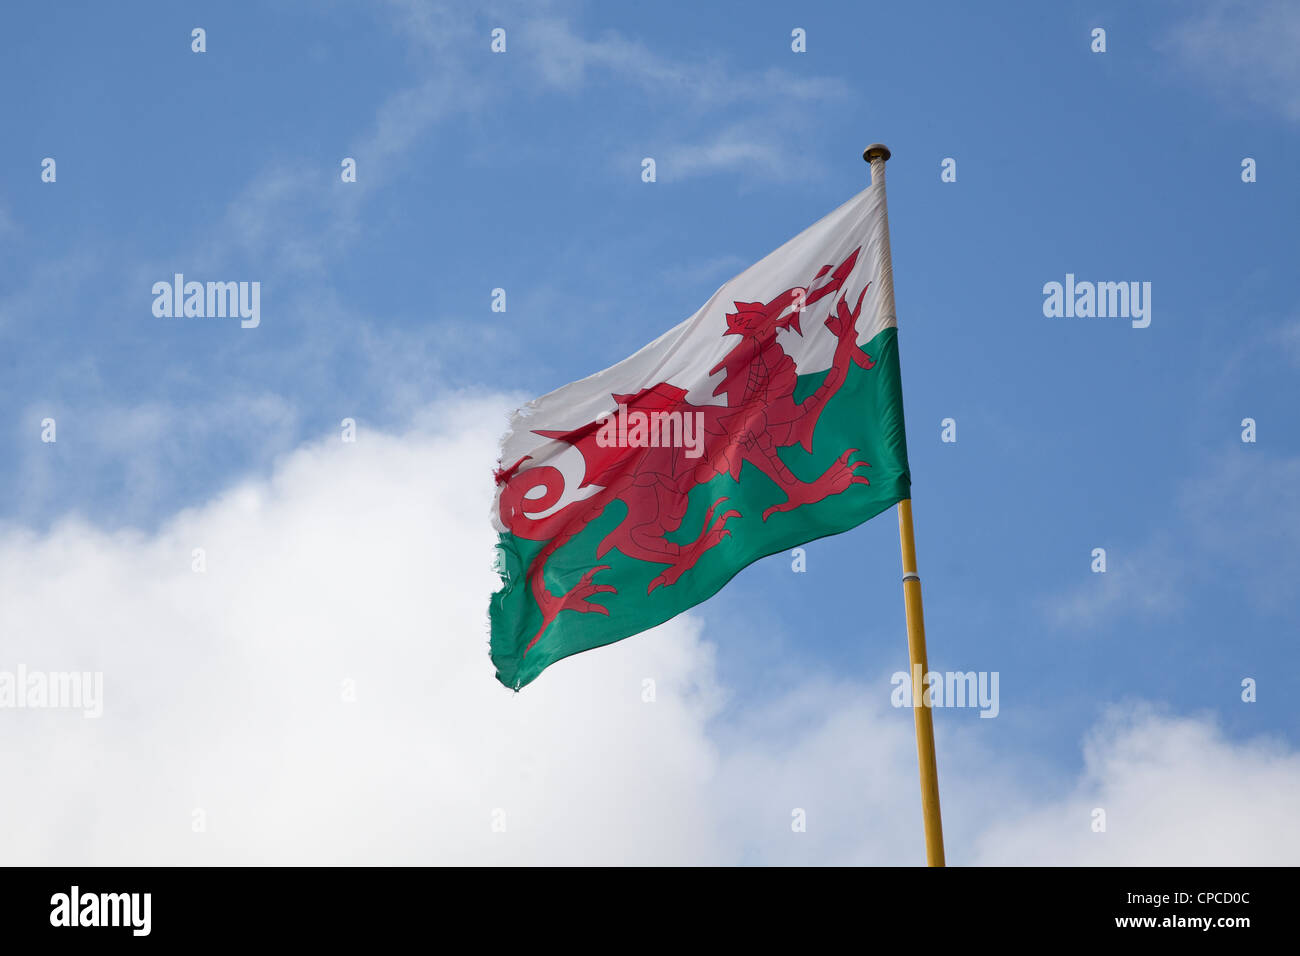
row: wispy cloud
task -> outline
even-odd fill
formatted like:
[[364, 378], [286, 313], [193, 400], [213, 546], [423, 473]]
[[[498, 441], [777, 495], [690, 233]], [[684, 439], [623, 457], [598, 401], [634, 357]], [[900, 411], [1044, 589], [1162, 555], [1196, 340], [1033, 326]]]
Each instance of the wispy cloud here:
[[[421, 159], [415, 145], [446, 117], [475, 109], [485, 94], [465, 73], [470, 54], [469, 17], [435, 4], [396, 2], [389, 5], [396, 51], [408, 50], [412, 66], [402, 87], [381, 99], [337, 154], [355, 157], [361, 171], [356, 183], [341, 184], [339, 167], [308, 153], [273, 159], [231, 192], [220, 215], [197, 231], [152, 248], [116, 248], [102, 236], [80, 237], [61, 254], [37, 260], [0, 294], [0, 334], [30, 343], [35, 329], [55, 316], [81, 316], [104, 325], [124, 315], [148, 321], [151, 283], [182, 269], [192, 278], [250, 278], [262, 282], [280, 325], [311, 330], [294, 348], [266, 354], [236, 337], [215, 343], [195, 362], [174, 362], [177, 350], [167, 337], [201, 331], [192, 326], [144, 335], [133, 322], [123, 327], [122, 341], [135, 341], [166, 364], [157, 379], [127, 388], [101, 374], [121, 360], [112, 350], [87, 351], [81, 325], [56, 324], [59, 350], [26, 346], [58, 359], [21, 397], [24, 412], [11, 423], [15, 464], [8, 477], [9, 513], [42, 524], [82, 490], [78, 505], [115, 514], [115, 520], [150, 522], [157, 504], [203, 484], [201, 472], [260, 467], [302, 438], [303, 420], [280, 392], [329, 396], [341, 406], [328, 412], [331, 422], [362, 407], [373, 418], [402, 414], [429, 400], [425, 387], [440, 364], [432, 317], [417, 332], [400, 329], [402, 316], [376, 317], [366, 308], [339, 299], [332, 270], [360, 240], [369, 203]], [[37, 425], [47, 413], [58, 418], [61, 441], [52, 447], [36, 441]], [[0, 205], [0, 242], [5, 240], [7, 213]], [[215, 464], [204, 453], [222, 449]]]
[[1300, 366], [1300, 316], [1284, 322], [1275, 333], [1275, 341], [1293, 365]]
[[1300, 5], [1290, 0], [1214, 0], [1214, 2], [1191, 5], [1197, 10], [1171, 30], [1164, 42], [1186, 68], [1198, 75], [1203, 82], [1225, 97], [1243, 96], [1279, 112], [1290, 120], [1300, 121], [1300, 25]]
[[[14, 419], [9, 436], [14, 453], [9, 478], [13, 485], [7, 510], [18, 520], [44, 526], [44, 517], [91, 511], [104, 515], [108, 525], [149, 524], [160, 503], [204, 485], [214, 448], [228, 454], [234, 448], [245, 467], [267, 467], [278, 451], [292, 446], [299, 432], [299, 413], [285, 399], [271, 392], [209, 394], [183, 403], [148, 400], [136, 403], [107, 401], [97, 394], [91, 398], [39, 398], [31, 400]], [[40, 441], [41, 423], [47, 416], [55, 421], [57, 442]]]
[[21, 234], [21, 229], [4, 202], [0, 199], [0, 242], [7, 242], [16, 240]]
[[734, 125], [707, 136], [703, 142], [668, 144], [663, 151], [663, 179], [670, 182], [732, 169], [744, 169], [748, 175], [773, 179], [787, 179], [808, 168], [791, 149], [788, 136], [778, 134], [764, 124]]
[[1274, 612], [1295, 602], [1294, 582], [1300, 578], [1300, 458], [1271, 456], [1260, 446], [1243, 446], [1244, 454], [1220, 455], [1193, 480], [1182, 481], [1175, 494], [1172, 510], [1164, 523], [1144, 541], [1108, 548], [1106, 573], [1085, 573], [1082, 583], [1040, 602], [1050, 620], [1060, 627], [1083, 627], [1120, 616], [1166, 616], [1188, 605], [1199, 587], [1213, 583], [1227, 571], [1240, 578], [1241, 590], [1262, 610]]
[[809, 77], [777, 68], [758, 69], [719, 62], [712, 56], [689, 59], [668, 57], [614, 31], [606, 31], [591, 39], [580, 34], [567, 19], [542, 17], [526, 20], [520, 34], [526, 44], [521, 51], [545, 82], [558, 88], [575, 91], [590, 82], [621, 81], [658, 97], [674, 110], [684, 105], [707, 111], [740, 104], [804, 102], [842, 95], [848, 90], [839, 78]]
[[[755, 69], [741, 64], [719, 63], [713, 55], [691, 59], [666, 57], [616, 32], [607, 31], [593, 38], [582, 35], [566, 18], [536, 17], [522, 22], [516, 49], [545, 88], [573, 93], [591, 84], [621, 84], [642, 93], [646, 147], [657, 160], [659, 179], [674, 181], [726, 171], [743, 173], [747, 178], [786, 180], [815, 175], [820, 165], [799, 147], [809, 126], [808, 107], [845, 97], [848, 87], [838, 78], [808, 76], [777, 68]], [[627, 162], [621, 150], [615, 150], [615, 162]]]
[[1184, 606], [1185, 568], [1174, 550], [1164, 539], [1126, 549], [1122, 546], [1107, 548], [1107, 570], [1103, 573], [1091, 573], [1087, 565], [1081, 566], [1080, 575], [1083, 579], [1078, 585], [1041, 602], [1051, 622], [1059, 628], [1086, 628], [1117, 616], [1164, 616]]
[[733, 254], [698, 261], [681, 263], [663, 270], [662, 274], [665, 281], [671, 284], [692, 286], [716, 281], [718, 285], [737, 274], [750, 264], [744, 257]]
[[419, 160], [413, 147], [444, 119], [478, 110], [489, 99], [488, 86], [475, 80], [470, 51], [478, 47], [467, 18], [452, 5], [394, 0], [387, 5], [397, 34], [412, 53], [413, 75], [408, 85], [393, 92], [376, 105], [371, 122], [353, 136], [343, 153], [358, 161], [358, 180], [342, 188], [337, 165], [318, 165], [299, 156], [292, 166], [276, 165], [261, 170], [229, 204], [222, 221], [202, 248], [200, 260], [218, 267], [236, 257], [265, 264], [287, 275], [321, 274], [359, 239], [365, 206], [381, 190]]
[[1225, 566], [1238, 570], [1243, 578], [1242, 590], [1262, 609], [1272, 611], [1295, 604], [1296, 581], [1300, 579], [1300, 457], [1270, 456], [1262, 445], [1241, 446], [1251, 454], [1223, 455], [1200, 481], [1184, 485], [1178, 502], [1201, 558], [1199, 565], [1216, 573]]
[[38, 260], [26, 275], [24, 283], [5, 294], [0, 295], [0, 335], [16, 324], [32, 323], [49, 316], [51, 312], [67, 312], [85, 308], [85, 297], [79, 294], [86, 284], [101, 279], [105, 264], [102, 252], [80, 245], [60, 256]]

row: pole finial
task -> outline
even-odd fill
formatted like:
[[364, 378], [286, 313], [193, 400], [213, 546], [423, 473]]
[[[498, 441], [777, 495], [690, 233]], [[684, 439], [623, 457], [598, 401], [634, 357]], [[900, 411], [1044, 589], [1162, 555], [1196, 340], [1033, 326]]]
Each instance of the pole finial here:
[[888, 147], [881, 143], [873, 143], [864, 150], [863, 155], [863, 160], [869, 163], [875, 158], [878, 157], [886, 161], [890, 159], [891, 153]]

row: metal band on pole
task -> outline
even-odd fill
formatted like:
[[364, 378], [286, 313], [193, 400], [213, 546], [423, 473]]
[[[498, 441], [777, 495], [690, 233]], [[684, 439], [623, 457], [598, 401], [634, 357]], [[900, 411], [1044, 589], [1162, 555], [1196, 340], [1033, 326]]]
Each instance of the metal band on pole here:
[[[913, 707], [927, 860], [929, 866], [945, 865], [932, 712], [925, 694], [917, 695], [915, 686], [912, 691], [920, 703]], [[928, 673], [920, 579], [917, 571], [911, 498], [899, 502], [897, 508], [899, 522], [904, 594], [911, 674], [914, 680]], [[894, 294], [885, 190], [885, 165], [891, 154], [887, 147], [879, 143], [869, 146], [862, 155], [870, 165], [872, 185], [879, 187], [884, 239], [880, 255], [881, 276], [877, 279], [881, 297], [879, 308], [892, 317], [894, 313]]]

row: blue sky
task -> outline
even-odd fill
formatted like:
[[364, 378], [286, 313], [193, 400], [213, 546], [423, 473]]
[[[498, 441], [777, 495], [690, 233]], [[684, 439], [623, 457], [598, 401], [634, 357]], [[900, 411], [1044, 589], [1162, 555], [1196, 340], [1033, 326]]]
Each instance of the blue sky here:
[[[953, 710], [938, 715], [940, 777], [958, 725], [990, 749], [1037, 767], [1026, 789], [1079, 772], [1081, 740], [1109, 706], [1142, 700], [1175, 714], [1210, 714], [1233, 742], [1265, 735], [1298, 747], [1300, 575], [1300, 301], [1296, 289], [1300, 76], [1293, 58], [1300, 16], [1284, 3], [836, 4], [421, 4], [71, 4], [6, 10], [0, 67], [5, 135], [0, 160], [0, 512], [6, 534], [44, 534], [72, 515], [107, 533], [151, 534], [174, 515], [259, 476], [351, 415], [367, 430], [399, 432], [433, 403], [475, 396], [529, 398], [613, 364], [696, 310], [721, 283], [865, 186], [864, 145], [887, 142], [893, 252], [918, 544], [933, 668], [1001, 672], [1000, 718]], [[749, 569], [699, 611], [729, 697], [714, 719], [724, 726], [809, 680], [851, 677], [888, 692], [888, 673], [906, 666], [896, 522], [889, 513], [850, 533], [810, 545], [804, 575], [779, 554]], [[262, 324], [153, 317], [150, 286], [172, 277], [262, 282]], [[1065, 277], [1152, 283], [1152, 323], [1044, 317], [1042, 286]], [[458, 480], [489, 485], [492, 460], [456, 460]], [[1258, 703], [1240, 702], [1241, 678], [1259, 680]], [[1090, 573], [1092, 548], [1107, 548], [1108, 573]], [[490, 30], [507, 29], [507, 53], [490, 53]], [[342, 157], [357, 159], [358, 182], [340, 182]], [[38, 440], [44, 417], [57, 419], [57, 444]], [[940, 420], [957, 419], [957, 443], [940, 442]], [[641, 182], [641, 158], [656, 158], [658, 182]], [[1242, 418], [1257, 420], [1258, 442], [1241, 442]], [[207, 52], [190, 52], [193, 27], [207, 30]], [[57, 160], [57, 182], [41, 182], [42, 158]], [[957, 160], [957, 182], [939, 180], [944, 157]], [[793, 28], [807, 30], [807, 53], [791, 52]], [[1257, 161], [1258, 182], [1241, 181], [1242, 158]], [[507, 290], [507, 312], [490, 311], [493, 288]], [[1089, 50], [1094, 27], [1106, 29], [1107, 52]]]

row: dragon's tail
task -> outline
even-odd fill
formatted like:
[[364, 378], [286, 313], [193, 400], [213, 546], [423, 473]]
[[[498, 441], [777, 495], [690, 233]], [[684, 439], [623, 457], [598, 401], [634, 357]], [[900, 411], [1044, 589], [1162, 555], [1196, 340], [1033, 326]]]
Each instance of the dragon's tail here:
[[510, 475], [505, 481], [500, 495], [498, 508], [502, 525], [513, 534], [529, 540], [542, 541], [554, 539], [561, 535], [564, 541], [577, 533], [600, 511], [604, 503], [599, 494], [571, 503], [544, 517], [534, 517], [553, 508], [564, 493], [564, 476], [557, 468], [550, 466], [537, 466]]

